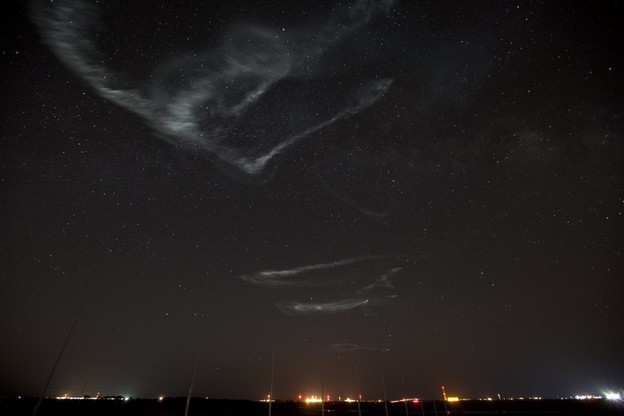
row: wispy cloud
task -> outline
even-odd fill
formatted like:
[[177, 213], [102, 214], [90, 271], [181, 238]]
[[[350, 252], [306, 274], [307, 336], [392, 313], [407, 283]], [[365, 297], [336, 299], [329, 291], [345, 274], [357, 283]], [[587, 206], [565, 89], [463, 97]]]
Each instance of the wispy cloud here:
[[339, 301], [323, 303], [312, 303], [290, 302], [280, 302], [275, 305], [285, 313], [290, 314], [313, 315], [323, 315], [339, 313], [351, 310], [361, 306], [365, 306], [369, 301], [366, 299], [344, 299]]
[[[251, 283], [270, 287], [281, 286], [322, 286], [327, 285], [323, 279], [310, 278], [309, 272], [329, 270], [333, 270], [337, 268], [367, 261], [388, 258], [388, 256], [367, 256], [365, 257], [358, 257], [341, 260], [329, 263], [322, 263], [296, 267], [291, 269], [277, 270], [265, 270], [249, 275], [243, 275], [240, 278]], [[303, 274], [307, 274], [305, 279], [296, 278]], [[332, 280], [329, 284], [336, 284], [336, 280]]]
[[[290, 315], [320, 315], [344, 312], [357, 308], [380, 304], [387, 300], [397, 298], [398, 294], [394, 292], [395, 286], [391, 279], [395, 275], [404, 269], [395, 265], [389, 268], [390, 263], [399, 261], [400, 257], [378, 255], [351, 258], [325, 263], [320, 263], [279, 270], [265, 270], [250, 274], [239, 276], [244, 281], [274, 290], [289, 288], [287, 296], [292, 298], [294, 292], [307, 301], [292, 300], [276, 302], [276, 306], [282, 311]], [[313, 291], [313, 288], [331, 287], [331, 290]], [[321, 302], [312, 300], [320, 298]]]
[[[387, 11], [391, 1], [359, 0], [343, 11], [343, 17], [331, 19], [313, 36], [303, 30], [286, 33], [258, 25], [233, 24], [221, 44], [209, 49], [200, 49], [191, 54], [163, 60], [154, 72], [161, 80], [154, 84], [149, 78], [135, 80], [106, 64], [107, 60], [96, 41], [106, 29], [97, 4], [83, 0], [60, 0], [56, 2], [33, 2], [33, 19], [39, 27], [45, 41], [60, 60], [85, 80], [103, 97], [139, 115], [168, 141], [200, 150], [248, 175], [260, 175], [269, 163], [288, 148], [336, 122], [354, 115], [372, 105], [387, 93], [392, 83], [392, 79], [380, 78], [364, 81], [346, 95], [352, 99], [332, 100], [329, 112], [325, 101], [322, 109], [311, 108], [311, 113], [319, 114], [292, 128], [278, 128], [273, 114], [293, 110], [294, 105], [272, 110], [268, 97], [281, 80], [304, 77], [312, 83], [320, 75], [300, 68], [315, 68], [314, 62], [334, 44], [370, 21], [373, 14]], [[236, 133], [249, 117], [263, 121], [264, 135], [247, 132], [248, 136], [241, 141]], [[287, 101], [298, 103], [298, 93], [291, 91]]]

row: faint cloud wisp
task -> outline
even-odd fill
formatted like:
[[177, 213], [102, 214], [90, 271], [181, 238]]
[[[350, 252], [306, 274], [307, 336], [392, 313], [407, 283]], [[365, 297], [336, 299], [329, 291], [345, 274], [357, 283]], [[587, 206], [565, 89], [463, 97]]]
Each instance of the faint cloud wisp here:
[[395, 286], [390, 278], [404, 269], [395, 265], [390, 267], [389, 263], [398, 261], [398, 256], [368, 256], [345, 259], [328, 263], [321, 263], [280, 270], [264, 270], [251, 274], [239, 276], [244, 281], [273, 290], [288, 289], [288, 293], [284, 297], [293, 297], [293, 293], [297, 294], [300, 299], [276, 301], [276, 305], [283, 313], [291, 315], [323, 315], [334, 314], [375, 305], [380, 305], [399, 296], [394, 292]]
[[[91, 85], [101, 96], [138, 115], [167, 141], [203, 152], [237, 171], [250, 176], [260, 175], [272, 160], [296, 143], [338, 121], [352, 116], [371, 106], [386, 94], [392, 84], [392, 79], [380, 77], [360, 80], [357, 87], [345, 86], [340, 79], [328, 82], [317, 62], [336, 44], [347, 40], [349, 35], [368, 23], [375, 14], [387, 12], [392, 4], [392, 0], [380, 1], [358, 0], [323, 23], [310, 28], [285, 32], [272, 27], [233, 22], [216, 46], [157, 60], [152, 74], [134, 80], [111, 65], [112, 58], [103, 52], [97, 41], [107, 37], [102, 5], [82, 0], [60, 0], [53, 2], [33, 1], [32, 15], [45, 41], [60, 60]], [[319, 94], [328, 98], [318, 101]]]

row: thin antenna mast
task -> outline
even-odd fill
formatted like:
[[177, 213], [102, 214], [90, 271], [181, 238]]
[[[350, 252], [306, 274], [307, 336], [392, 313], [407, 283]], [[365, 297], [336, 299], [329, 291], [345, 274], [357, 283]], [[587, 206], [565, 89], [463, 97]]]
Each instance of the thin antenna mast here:
[[404, 374], [402, 373], [403, 390], [405, 391], [406, 395], [404, 398], [404, 404], [405, 408], [406, 416], [409, 416], [409, 414], [407, 400], [407, 394]]
[[325, 399], [324, 392], [324, 373], [323, 360], [321, 355], [321, 404], [322, 416], [326, 415], [325, 414], [325, 408], [324, 403]]
[[272, 412], [273, 389], [274, 375], [275, 354], [275, 347], [273, 347], [272, 360], [271, 379], [269, 399], [268, 415], [271, 416]]
[[201, 341], [198, 347], [194, 368], [192, 380], [189, 388], [185, 409], [184, 416], [188, 416], [189, 406], [190, 408], [190, 402], [192, 395], [192, 391], [193, 389], [196, 376], [199, 360], [201, 348]]
[[446, 415], [447, 413], [448, 415], [447, 401], [447, 397], [444, 384], [442, 386], [443, 402]]
[[46, 382], [43, 388], [39, 398], [33, 410], [32, 416], [36, 416], [38, 412], [40, 406], [55, 372], [70, 338], [71, 335], [77, 323], [77, 319], [75, 319], [72, 324], [68, 332], [61, 349], [54, 364], [52, 369]]
[[358, 416], [361, 416], [361, 411], [360, 394], [359, 377], [357, 363], [355, 364], [356, 382], [356, 386], [357, 392], [356, 390], [357, 398], [358, 412]]
[[384, 373], [382, 367], [381, 371], [382, 385], [383, 389], [384, 401], [385, 411], [385, 415], [388, 416], [388, 410], [387, 401], [386, 390]]

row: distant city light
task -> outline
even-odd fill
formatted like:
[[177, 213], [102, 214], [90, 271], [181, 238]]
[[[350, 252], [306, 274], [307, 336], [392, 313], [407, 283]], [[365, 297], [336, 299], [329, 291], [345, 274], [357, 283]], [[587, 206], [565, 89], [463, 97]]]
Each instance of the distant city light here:
[[394, 400], [390, 400], [391, 403], [400, 403], [407, 402], [418, 403], [420, 399], [416, 398], [401, 398], [403, 399]]
[[312, 396], [306, 397], [305, 402], [306, 403], [319, 403], [323, 400], [321, 398], [314, 395]]
[[[579, 394], [561, 397], [561, 400], [606, 400], [614, 402], [624, 402], [624, 396], [621, 391], [619, 392], [608, 391], [603, 393], [603, 395]], [[68, 393], [63, 393], [63, 396], [49, 397], [58, 400], [108, 400], [129, 401], [132, 397], [119, 395], [115, 396], [100, 396], [92, 397], [88, 395], [78, 396], [73, 396]], [[331, 401], [331, 395], [326, 395], [325, 397], [318, 395], [313, 395], [305, 397], [300, 394], [297, 397], [299, 401], [303, 402], [307, 404], [311, 404]], [[403, 399], [390, 400], [391, 403], [410, 402], [414, 404], [419, 404], [422, 400], [418, 398], [401, 398]], [[500, 398], [497, 400], [542, 400], [542, 397], [536, 396], [524, 397], [523, 396], [512, 398]], [[445, 402], [454, 403], [466, 400], [473, 400], [468, 398], [461, 398], [457, 396], [447, 396]], [[337, 396], [338, 402], [353, 403], [358, 400], [348, 397]], [[262, 402], [275, 402], [271, 395], [267, 395], [266, 398], [259, 400]], [[485, 397], [474, 400], [485, 401], [493, 401], [497, 399], [491, 397]], [[165, 397], [161, 395], [156, 399], [160, 402], [164, 402]], [[380, 399], [376, 399], [375, 402], [384, 402]], [[362, 400], [361, 394], [358, 399]], [[22, 397], [17, 396], [18, 399]]]
[[[620, 401], [624, 402], [624, 395], [621, 391], [617, 392], [613, 391], [603, 391], [602, 395], [580, 394], [558, 397], [562, 400], [599, 400]], [[298, 393], [296, 400], [307, 403], [317, 403], [333, 401], [351, 403], [363, 400], [361, 395], [356, 396], [356, 398], [351, 397], [337, 396], [332, 399], [331, 395], [314, 395], [306, 396]], [[109, 400], [128, 401], [134, 398], [131, 396], [124, 396], [120, 395], [112, 396], [91, 396], [87, 395], [81, 396], [75, 396], [70, 393], [64, 393], [59, 396], [50, 396], [49, 399], [64, 400]], [[447, 396], [446, 402], [458, 402], [470, 400], [486, 401], [507, 400], [545, 400], [540, 396], [533, 396], [525, 397], [521, 396], [515, 397], [502, 397], [498, 400], [496, 397], [464, 398], [457, 396]], [[423, 399], [406, 397], [399, 399], [387, 399], [391, 403], [398, 403], [405, 402], [420, 403]], [[258, 400], [262, 402], [274, 402], [277, 400], [268, 394], [263, 398]], [[166, 397], [162, 395], [154, 399], [160, 402], [164, 401]], [[369, 401], [383, 402], [383, 399], [372, 399]], [[209, 396], [204, 398], [208, 400]], [[19, 396], [14, 397], [19, 398]]]
[[607, 400], [614, 401], [621, 401], [622, 399], [621, 395], [620, 393], [612, 392], [605, 392], [605, 397]]

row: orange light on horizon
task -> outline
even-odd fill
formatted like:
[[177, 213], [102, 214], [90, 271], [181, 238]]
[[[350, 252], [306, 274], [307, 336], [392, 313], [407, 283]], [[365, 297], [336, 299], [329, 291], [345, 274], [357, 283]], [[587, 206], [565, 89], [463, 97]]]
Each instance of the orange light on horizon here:
[[306, 397], [304, 401], [309, 404], [310, 403], [319, 403], [323, 400], [321, 399], [323, 398], [313, 395], [312, 396]]

